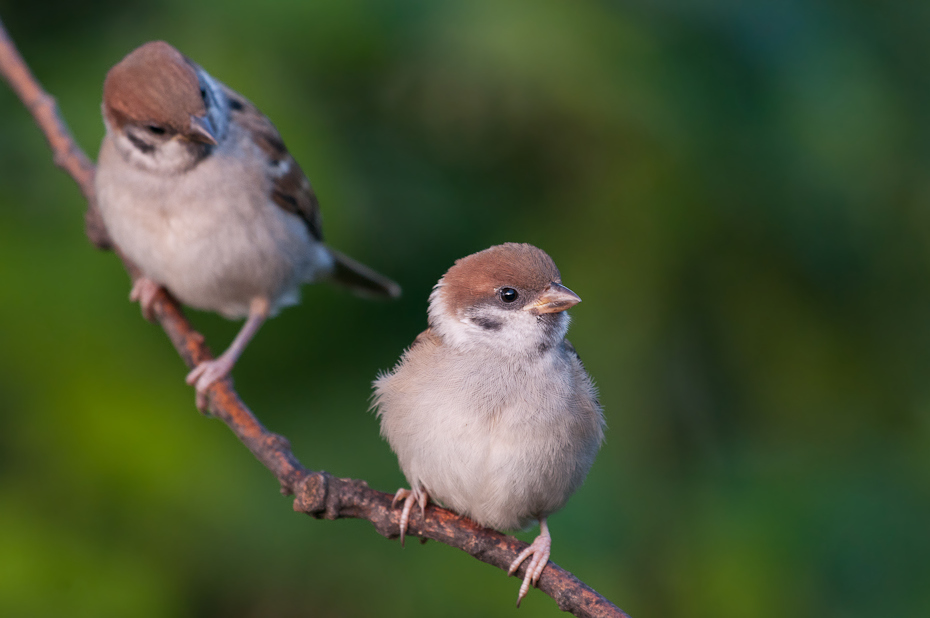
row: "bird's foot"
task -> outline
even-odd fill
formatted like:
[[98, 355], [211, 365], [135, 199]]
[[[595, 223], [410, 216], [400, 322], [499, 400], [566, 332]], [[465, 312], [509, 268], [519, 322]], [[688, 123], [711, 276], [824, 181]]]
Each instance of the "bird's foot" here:
[[531, 585], [536, 586], [541, 574], [548, 562], [551, 550], [551, 540], [545, 520], [541, 520], [540, 524], [541, 530], [530, 546], [523, 550], [511, 564], [508, 571], [508, 576], [513, 575], [527, 558], [531, 558], [526, 568], [524, 579], [518, 594], [517, 607], [527, 593]]
[[196, 392], [196, 402], [198, 409], [202, 411], [206, 410], [208, 402], [207, 392], [214, 383], [226, 377], [230, 372], [235, 363], [235, 359], [231, 359], [224, 354], [218, 358], [213, 360], [204, 361], [197, 365], [186, 377], [187, 384], [195, 386]]
[[392, 509], [400, 501], [404, 502], [400, 523], [400, 540], [403, 547], [410, 513], [414, 505], [418, 503], [420, 507], [421, 518], [425, 520], [425, 509], [429, 500], [427, 492], [421, 488], [417, 488], [410, 490], [401, 487], [396, 493], [392, 501]]
[[187, 375], [186, 380], [188, 384], [196, 386], [197, 396], [197, 406], [199, 410], [205, 411], [207, 406], [207, 391], [215, 382], [228, 376], [246, 346], [269, 315], [270, 307], [269, 300], [265, 297], [261, 296], [251, 299], [248, 318], [230, 346], [217, 359], [201, 362]]
[[143, 317], [149, 321], [154, 321], [154, 315], [153, 308], [155, 297], [162, 288], [162, 286], [153, 280], [143, 276], [136, 279], [133, 284], [129, 298], [133, 302], [139, 302]]

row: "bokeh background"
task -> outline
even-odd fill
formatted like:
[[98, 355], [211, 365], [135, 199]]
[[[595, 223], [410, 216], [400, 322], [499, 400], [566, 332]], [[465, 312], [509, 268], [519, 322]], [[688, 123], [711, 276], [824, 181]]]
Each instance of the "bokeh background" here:
[[[0, 16], [86, 150], [94, 156], [102, 134], [99, 91], [107, 68], [147, 39], [165, 38], [270, 115], [317, 189], [330, 243], [400, 281], [406, 294], [397, 304], [367, 303], [322, 286], [305, 289], [304, 302], [266, 325], [234, 371], [238, 390], [269, 428], [288, 436], [303, 464], [392, 491], [405, 482], [367, 407], [371, 382], [425, 326], [426, 295], [454, 259], [503, 241], [528, 241], [548, 250], [584, 303], [575, 308], [571, 338], [598, 383], [610, 428], [587, 483], [551, 522], [555, 560], [636, 617], [930, 616], [930, 5], [915, 2], [675, 1], [207, 1], [153, 0], [146, 3], [0, 0]], [[0, 85], [0, 616], [224, 617], [558, 615], [554, 602], [534, 591], [515, 615], [516, 580], [436, 542], [402, 548], [359, 521], [318, 522], [294, 513], [271, 477], [221, 423], [198, 415], [183, 367], [162, 332], [127, 301], [129, 282], [113, 254], [93, 251], [82, 234], [83, 201], [71, 180], [53, 166], [43, 139], [12, 92]], [[228, 345], [239, 324], [196, 312], [191, 317], [216, 351]]]

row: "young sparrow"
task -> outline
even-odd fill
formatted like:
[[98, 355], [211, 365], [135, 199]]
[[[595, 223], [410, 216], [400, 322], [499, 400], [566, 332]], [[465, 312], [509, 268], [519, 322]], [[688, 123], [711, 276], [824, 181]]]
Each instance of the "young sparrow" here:
[[216, 359], [199, 364], [187, 377], [187, 383], [196, 384], [199, 407], [205, 405], [205, 393], [211, 384], [227, 375], [264, 320], [286, 306], [298, 303], [300, 284], [324, 280], [342, 284], [358, 294], [374, 297], [396, 297], [401, 292], [397, 284], [323, 244], [318, 202], [307, 178], [287, 150], [276, 128], [252, 103], [217, 80], [166, 42], [154, 41], [135, 49], [107, 73], [102, 104], [106, 133], [101, 147], [95, 181], [99, 208], [112, 241], [143, 273], [134, 283], [130, 298], [139, 301], [148, 318], [155, 293], [163, 286], [182, 303], [233, 319], [248, 318], [228, 349]]
[[564, 338], [570, 321], [565, 311], [581, 299], [561, 283], [559, 271], [548, 254], [531, 245], [508, 243], [459, 259], [439, 281], [431, 294], [428, 312], [429, 328], [418, 336], [393, 370], [374, 381], [374, 404], [381, 423], [381, 432], [390, 444], [412, 489], [399, 489], [394, 502], [404, 501], [399, 531], [402, 542], [412, 506], [418, 502], [422, 516], [429, 498], [485, 526], [503, 530], [519, 529], [538, 519], [541, 533], [510, 565], [511, 576], [525, 559], [530, 558], [516, 604], [538, 580], [548, 560], [551, 544], [546, 518], [561, 508], [584, 480], [603, 439], [604, 420], [593, 385], [572, 345]]

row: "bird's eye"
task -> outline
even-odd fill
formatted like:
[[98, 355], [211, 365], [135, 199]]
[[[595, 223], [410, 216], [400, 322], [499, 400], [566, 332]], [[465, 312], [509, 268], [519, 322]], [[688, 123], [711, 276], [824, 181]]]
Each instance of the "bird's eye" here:
[[200, 94], [201, 98], [205, 101], [207, 97], [207, 93], [205, 88], [200, 88]]
[[146, 130], [155, 135], [164, 135], [166, 132], [165, 128], [157, 125], [146, 125]]
[[499, 296], [503, 302], [507, 303], [511, 303], [517, 300], [520, 294], [514, 288], [504, 287], [499, 292]]

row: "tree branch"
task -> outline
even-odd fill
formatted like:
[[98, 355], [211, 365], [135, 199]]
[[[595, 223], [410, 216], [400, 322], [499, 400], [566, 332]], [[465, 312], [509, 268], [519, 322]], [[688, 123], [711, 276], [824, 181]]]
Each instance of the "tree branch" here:
[[[209, 411], [226, 424], [255, 456], [278, 480], [285, 495], [294, 495], [294, 509], [320, 519], [358, 518], [370, 521], [381, 536], [398, 538], [400, 510], [391, 507], [392, 495], [370, 489], [365, 481], [339, 478], [324, 472], [314, 472], [303, 467], [293, 454], [286, 439], [267, 430], [244, 404], [227, 378], [211, 386]], [[100, 249], [113, 249], [97, 211], [93, 180], [95, 167], [76, 143], [58, 111], [55, 99], [43, 90], [16, 49], [0, 20], [0, 71], [29, 111], [44, 134], [54, 155], [54, 162], [75, 180], [87, 201], [86, 232], [91, 242]], [[461, 549], [476, 558], [506, 571], [512, 561], [527, 545], [513, 537], [485, 528], [442, 508], [429, 506], [425, 521], [415, 518], [409, 523], [408, 534], [430, 539]], [[539, 580], [538, 588], [553, 598], [561, 609], [579, 616], [628, 618], [624, 612], [565, 570], [550, 562]], [[161, 291], [153, 304], [154, 315], [187, 365], [191, 367], [212, 357], [201, 335], [193, 329], [176, 301]], [[138, 276], [137, 269], [123, 258], [124, 264], [132, 277]], [[516, 574], [523, 578], [524, 564]]]

